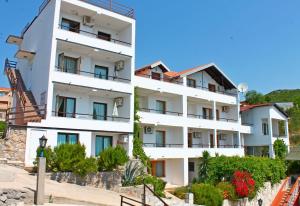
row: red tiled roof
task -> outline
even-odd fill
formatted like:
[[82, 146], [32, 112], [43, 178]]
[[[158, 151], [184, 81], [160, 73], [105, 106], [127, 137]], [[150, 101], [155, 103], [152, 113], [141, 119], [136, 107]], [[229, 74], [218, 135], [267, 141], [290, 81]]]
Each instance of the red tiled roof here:
[[244, 102], [241, 102], [240, 111], [242, 112], [247, 111], [254, 108], [266, 106], [273, 106], [273, 105], [272, 103], [268, 103], [252, 104], [248, 104]]
[[0, 87], [0, 91], [11, 91], [11, 89], [10, 88]]

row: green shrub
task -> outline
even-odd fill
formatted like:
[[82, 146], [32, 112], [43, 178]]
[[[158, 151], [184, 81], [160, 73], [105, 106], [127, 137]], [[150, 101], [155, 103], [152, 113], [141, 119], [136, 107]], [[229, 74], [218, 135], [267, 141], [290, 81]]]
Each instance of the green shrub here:
[[62, 144], [54, 148], [54, 171], [68, 172], [72, 172], [76, 170], [77, 164], [78, 164], [86, 158], [85, 147], [84, 145], [78, 144]]
[[200, 160], [200, 162], [198, 172], [198, 181], [200, 182], [204, 182], [206, 178], [207, 180], [208, 170], [208, 164], [210, 159], [210, 155], [208, 151], [203, 151], [202, 155], [203, 156], [199, 158]]
[[5, 131], [6, 127], [7, 127], [7, 123], [3, 121], [0, 121], [0, 133]]
[[91, 157], [83, 159], [75, 165], [73, 172], [74, 173], [82, 177], [86, 176], [87, 174], [96, 173], [97, 171], [97, 162], [95, 158]]
[[136, 178], [135, 185], [139, 185], [143, 184], [143, 180], [145, 184], [149, 184], [153, 186], [154, 192], [157, 195], [161, 197], [165, 197], [164, 191], [166, 184], [166, 182], [159, 178], [154, 176], [148, 175], [144, 176], [141, 176]]
[[209, 184], [205, 184], [201, 183], [202, 184], [193, 184], [191, 187], [191, 191], [194, 195], [194, 203], [199, 205], [212, 206], [222, 206], [223, 200], [222, 194], [220, 190], [213, 186]]
[[[54, 153], [50, 146], [49, 146], [44, 149], [44, 156], [46, 159], [46, 171], [49, 172], [53, 170], [54, 162]], [[39, 157], [41, 153], [41, 149], [42, 148], [38, 147], [36, 153], [36, 158], [34, 162], [33, 161], [34, 167], [37, 167], [38, 163], [38, 157]]]
[[277, 139], [276, 141], [275, 139], [273, 146], [276, 158], [284, 159], [287, 153], [287, 146], [286, 146], [284, 141], [281, 139]]
[[176, 188], [174, 192], [173, 191], [173, 195], [181, 199], [185, 199], [185, 194], [188, 193], [189, 190], [187, 186], [183, 187], [180, 187]]
[[287, 164], [288, 166], [287, 171], [287, 175], [298, 174], [300, 173], [300, 161], [288, 161]]
[[118, 167], [124, 165], [129, 159], [129, 158], [125, 149], [119, 145], [115, 147], [116, 148], [110, 147], [102, 151], [98, 159], [98, 170], [101, 171], [112, 171]]
[[224, 199], [228, 199], [234, 201], [235, 201], [239, 198], [238, 197], [236, 194], [234, 186], [231, 183], [227, 182], [221, 182], [219, 183], [218, 183], [216, 187], [222, 192], [223, 198]]
[[264, 186], [264, 183], [270, 181], [272, 184], [279, 183], [281, 179], [285, 178], [286, 167], [283, 161], [279, 159], [273, 159], [262, 157], [255, 157], [251, 156], [245, 157], [232, 157], [218, 156], [220, 157], [211, 158], [209, 162], [208, 169], [208, 175], [207, 182], [212, 184], [216, 184], [220, 182], [224, 177], [227, 181], [231, 181], [232, 176], [234, 172], [238, 170], [243, 171], [247, 171], [252, 174], [252, 177], [255, 181], [255, 191], [257, 191]]

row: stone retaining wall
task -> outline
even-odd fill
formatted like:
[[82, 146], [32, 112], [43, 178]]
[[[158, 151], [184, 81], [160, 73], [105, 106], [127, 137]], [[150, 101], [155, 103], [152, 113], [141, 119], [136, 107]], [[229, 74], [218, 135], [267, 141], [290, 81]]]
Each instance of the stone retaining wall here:
[[28, 195], [26, 191], [17, 190], [9, 189], [0, 189], [0, 206], [19, 206], [24, 205], [24, 202]]
[[0, 139], [0, 158], [4, 158], [11, 161], [15, 161], [17, 162], [24, 163], [25, 159], [26, 139], [27, 132], [27, 128], [25, 127], [20, 127], [9, 125], [11, 126], [8, 126], [7, 132], [4, 139]]
[[85, 177], [81, 177], [72, 173], [73, 172], [59, 172], [50, 174], [50, 178], [51, 180], [55, 180], [59, 182], [63, 182], [70, 183], [87, 186], [91, 186], [99, 188], [102, 188], [110, 190], [114, 190], [120, 187], [121, 187], [121, 176], [122, 176], [121, 172], [117, 171], [115, 172], [99, 172], [94, 174], [90, 174]]

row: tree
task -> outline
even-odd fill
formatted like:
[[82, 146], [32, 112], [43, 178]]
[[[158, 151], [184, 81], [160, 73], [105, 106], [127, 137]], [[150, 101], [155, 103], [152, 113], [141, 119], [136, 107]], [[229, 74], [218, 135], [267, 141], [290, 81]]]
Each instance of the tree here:
[[208, 151], [203, 151], [202, 156], [202, 158], [200, 158], [200, 162], [198, 172], [198, 181], [200, 182], [204, 182], [208, 175], [208, 164], [210, 159], [210, 155]]
[[274, 143], [273, 146], [275, 154], [275, 157], [280, 159], [284, 159], [286, 155], [287, 151], [287, 147], [282, 139], [279, 139], [277, 138]]
[[264, 95], [254, 90], [250, 90], [252, 91], [247, 92], [245, 96], [246, 100], [247, 103], [252, 104], [264, 103], [267, 102], [267, 101]]

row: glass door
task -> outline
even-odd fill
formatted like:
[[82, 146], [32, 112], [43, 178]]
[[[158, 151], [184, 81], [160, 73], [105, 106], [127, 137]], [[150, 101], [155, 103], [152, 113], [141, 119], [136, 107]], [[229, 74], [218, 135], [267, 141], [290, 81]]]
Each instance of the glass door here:
[[106, 67], [95, 65], [94, 77], [102, 79], [108, 79], [108, 67]]
[[97, 156], [105, 149], [109, 147], [112, 147], [112, 137], [110, 136], [104, 136], [96, 135], [95, 144], [95, 156]]
[[165, 131], [156, 131], [156, 147], [165, 147]]
[[98, 103], [94, 102], [93, 107], [93, 119], [100, 120], [107, 120], [107, 104], [103, 103]]

